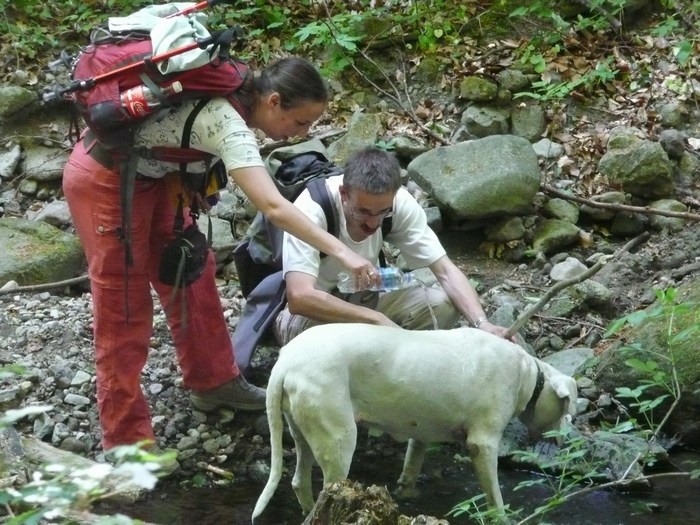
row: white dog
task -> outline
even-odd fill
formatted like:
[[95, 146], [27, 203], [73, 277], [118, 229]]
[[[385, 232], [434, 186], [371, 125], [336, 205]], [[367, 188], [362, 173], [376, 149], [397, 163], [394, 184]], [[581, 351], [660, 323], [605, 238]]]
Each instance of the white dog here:
[[313, 508], [311, 473], [314, 458], [323, 470], [324, 486], [347, 478], [356, 444], [357, 423], [388, 433], [398, 440], [410, 439], [402, 473], [398, 481], [400, 489], [408, 492], [414, 488], [424, 458], [426, 443], [464, 441], [479, 482], [491, 507], [503, 509], [503, 503], [497, 476], [498, 447], [503, 432], [510, 419], [517, 415], [533, 434], [559, 428], [566, 414], [574, 415], [577, 392], [575, 380], [532, 356], [517, 345], [481, 330], [469, 328], [437, 331], [415, 331], [361, 324], [326, 324], [309, 329], [284, 346], [272, 371], [267, 389], [267, 413], [271, 436], [271, 469], [269, 479], [254, 508], [253, 519], [262, 513], [274, 493], [282, 475], [283, 412], [296, 445], [297, 463], [292, 485], [305, 514]]

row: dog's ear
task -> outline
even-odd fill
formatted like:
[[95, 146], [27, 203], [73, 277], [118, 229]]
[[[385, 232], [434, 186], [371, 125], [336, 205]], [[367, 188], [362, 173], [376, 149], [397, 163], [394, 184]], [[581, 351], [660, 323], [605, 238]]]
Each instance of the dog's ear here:
[[577, 387], [575, 381], [571, 376], [560, 375], [552, 379], [552, 387], [559, 398], [568, 400], [568, 414], [573, 418], [576, 414]]

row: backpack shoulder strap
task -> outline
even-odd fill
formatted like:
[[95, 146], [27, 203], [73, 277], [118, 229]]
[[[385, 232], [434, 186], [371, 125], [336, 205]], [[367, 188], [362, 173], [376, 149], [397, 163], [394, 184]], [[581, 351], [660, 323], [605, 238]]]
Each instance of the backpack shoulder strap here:
[[[205, 106], [211, 99], [210, 97], [204, 97], [197, 103], [188, 116], [184, 124], [183, 129], [180, 146], [182, 150], [189, 148], [190, 144], [190, 138], [193, 125], [196, 118]], [[182, 161], [179, 166], [179, 171], [183, 189], [186, 187], [187, 165], [187, 161]], [[175, 231], [182, 230], [184, 222], [184, 217], [180, 208], [175, 218]], [[189, 214], [198, 216], [199, 210], [192, 204]], [[211, 217], [209, 227], [210, 231], [208, 241], [211, 242]]]
[[393, 216], [388, 216], [383, 219], [381, 226], [381, 230], [383, 238], [387, 238], [385, 237], [390, 233], [391, 233], [393, 226]]
[[[393, 216], [386, 216], [383, 220], [381, 226], [381, 230], [383, 241], [389, 233], [391, 233], [393, 225]], [[378, 258], [380, 266], [383, 268], [387, 266], [386, 256], [384, 250], [380, 250]]]
[[202, 110], [211, 99], [211, 97], [205, 97], [200, 100], [192, 110], [188, 116], [183, 127], [183, 132], [180, 147], [184, 149], [189, 148], [190, 144], [190, 138], [193, 125], [196, 118]]
[[[326, 219], [327, 227], [327, 231], [337, 238], [339, 235], [339, 227], [335, 211], [328, 188], [325, 181], [325, 178], [318, 178], [310, 181], [307, 185], [311, 198], [322, 208]], [[328, 254], [321, 253], [322, 258]]]

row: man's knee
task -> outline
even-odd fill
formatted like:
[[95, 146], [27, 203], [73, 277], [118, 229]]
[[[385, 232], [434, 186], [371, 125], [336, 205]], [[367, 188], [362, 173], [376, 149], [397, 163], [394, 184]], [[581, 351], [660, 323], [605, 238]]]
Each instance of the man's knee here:
[[280, 346], [284, 346], [303, 331], [316, 324], [321, 324], [303, 316], [291, 314], [288, 308], [284, 308], [277, 316], [273, 324], [273, 335]]
[[407, 328], [418, 329], [445, 329], [454, 327], [459, 317], [459, 312], [443, 289], [441, 288], [427, 288], [426, 291], [425, 301], [421, 309], [415, 312], [415, 316], [410, 324]]

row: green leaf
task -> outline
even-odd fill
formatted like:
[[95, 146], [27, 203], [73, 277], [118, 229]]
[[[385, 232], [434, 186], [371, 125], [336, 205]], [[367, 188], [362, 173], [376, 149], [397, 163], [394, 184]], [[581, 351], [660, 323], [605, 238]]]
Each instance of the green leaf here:
[[682, 40], [673, 50], [675, 56], [681, 66], [684, 67], [687, 65], [693, 53], [693, 44], [687, 40]]
[[644, 390], [642, 387], [638, 387], [633, 390], [628, 387], [618, 387], [615, 389], [618, 397], [627, 398], [634, 398], [634, 399], [638, 398], [642, 395]]
[[529, 11], [526, 7], [519, 7], [509, 13], [509, 17], [519, 17], [527, 15]]
[[37, 405], [33, 406], [29, 406], [18, 409], [8, 409], [0, 418], [0, 424], [9, 425], [27, 416], [46, 412], [52, 410], [54, 406], [48, 405]]
[[688, 340], [698, 332], [700, 332], [700, 324], [694, 324], [679, 332], [671, 337], [669, 342], [673, 345]]
[[294, 35], [300, 42], [304, 42], [309, 38], [318, 34], [319, 30], [318, 24], [312, 23], [303, 27], [297, 31]]
[[6, 525], [37, 525], [41, 522], [42, 518], [46, 511], [47, 510], [41, 509], [33, 509], [20, 514], [13, 517], [13, 518], [6, 522], [5, 521]]
[[638, 370], [642, 372], [650, 374], [655, 372], [658, 368], [658, 364], [654, 361], [646, 361], [646, 362], [636, 358], [625, 360], [625, 364], [631, 368]]

